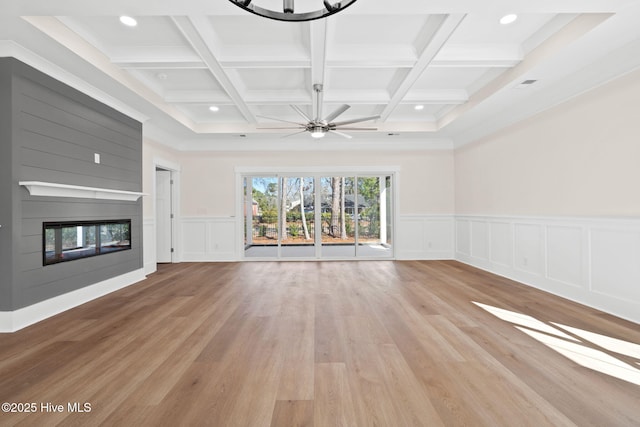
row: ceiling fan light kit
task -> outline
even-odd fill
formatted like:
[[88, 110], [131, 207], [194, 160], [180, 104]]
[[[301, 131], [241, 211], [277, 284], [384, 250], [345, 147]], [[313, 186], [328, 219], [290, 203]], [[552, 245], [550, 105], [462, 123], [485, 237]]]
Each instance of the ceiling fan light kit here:
[[356, 2], [356, 0], [344, 0], [333, 4], [326, 0], [321, 1], [324, 7], [314, 11], [298, 13], [295, 12], [295, 0], [283, 0], [283, 7], [281, 12], [264, 8], [252, 3], [252, 0], [229, 0], [230, 2], [243, 9], [256, 15], [275, 20], [290, 22], [298, 22], [307, 21], [324, 18], [339, 12]]

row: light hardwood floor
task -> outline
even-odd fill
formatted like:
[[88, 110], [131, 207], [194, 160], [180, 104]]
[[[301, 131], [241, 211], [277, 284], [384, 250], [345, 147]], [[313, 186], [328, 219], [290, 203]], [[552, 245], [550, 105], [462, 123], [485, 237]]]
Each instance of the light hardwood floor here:
[[[279, 262], [164, 265], [147, 280], [12, 334], [0, 334], [0, 402], [37, 403], [37, 413], [0, 413], [0, 425], [51, 426], [393, 426], [640, 426], [640, 386], [632, 382], [640, 373], [640, 326], [452, 261], [424, 262], [363, 261], [359, 262]], [[618, 361], [624, 380], [580, 365], [539, 340], [549, 338], [568, 355], [584, 353], [583, 361]], [[69, 413], [67, 403], [90, 403], [92, 412]], [[45, 412], [39, 405], [48, 403], [64, 405], [64, 412]]]

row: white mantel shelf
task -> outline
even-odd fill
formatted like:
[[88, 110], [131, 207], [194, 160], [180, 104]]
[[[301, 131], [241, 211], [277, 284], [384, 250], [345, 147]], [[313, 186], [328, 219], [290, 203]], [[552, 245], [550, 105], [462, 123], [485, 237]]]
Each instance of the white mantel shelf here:
[[31, 196], [64, 197], [78, 198], [99, 199], [109, 200], [136, 201], [146, 193], [91, 187], [36, 181], [20, 181], [19, 185], [26, 187]]

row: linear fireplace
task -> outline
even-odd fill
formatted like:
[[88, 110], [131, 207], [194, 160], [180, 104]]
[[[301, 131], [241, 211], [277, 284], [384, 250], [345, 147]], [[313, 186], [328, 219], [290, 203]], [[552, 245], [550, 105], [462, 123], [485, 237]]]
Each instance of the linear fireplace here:
[[122, 219], [118, 220], [83, 221], [61, 222], [43, 222], [43, 266], [101, 255], [109, 253], [131, 249], [131, 219]]

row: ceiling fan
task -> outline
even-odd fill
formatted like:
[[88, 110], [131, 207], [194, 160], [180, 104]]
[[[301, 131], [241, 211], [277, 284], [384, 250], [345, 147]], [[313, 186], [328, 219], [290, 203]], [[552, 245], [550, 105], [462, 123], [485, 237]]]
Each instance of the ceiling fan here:
[[337, 122], [333, 121], [351, 107], [345, 103], [339, 107], [327, 116], [322, 119], [322, 106], [323, 100], [322, 98], [323, 84], [314, 84], [313, 89], [316, 95], [316, 118], [311, 118], [295, 105], [290, 105], [297, 113], [303, 117], [306, 123], [300, 123], [263, 116], [257, 116], [263, 118], [292, 124], [296, 127], [285, 127], [275, 128], [273, 127], [257, 129], [299, 129], [299, 131], [285, 136], [286, 137], [306, 132], [309, 132], [313, 138], [322, 138], [328, 133], [334, 133], [346, 138], [352, 138], [352, 136], [343, 132], [343, 130], [352, 131], [374, 131], [378, 128], [345, 127], [346, 125], [378, 119], [379, 115], [347, 120]]

